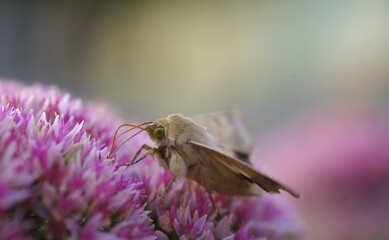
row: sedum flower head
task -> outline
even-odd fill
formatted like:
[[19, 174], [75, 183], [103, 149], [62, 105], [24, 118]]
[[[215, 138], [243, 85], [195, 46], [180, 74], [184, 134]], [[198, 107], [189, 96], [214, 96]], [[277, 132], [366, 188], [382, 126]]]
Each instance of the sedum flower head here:
[[4, 81], [1, 85], [0, 132], [0, 239], [31, 238], [44, 238], [59, 239], [63, 238], [80, 239], [114, 238], [153, 239], [153, 226], [143, 206], [144, 192], [139, 182], [133, 182], [123, 177], [122, 170], [111, 164], [104, 164], [107, 154], [106, 145], [110, 140], [108, 136], [110, 129], [105, 124], [92, 121], [93, 111], [83, 106], [79, 100], [71, 100], [69, 95], [60, 93], [56, 89], [37, 86], [29, 88]]
[[219, 194], [214, 195], [217, 211], [213, 211], [207, 194], [202, 187], [193, 182], [184, 180], [174, 184], [164, 199], [154, 211], [149, 210], [158, 200], [170, 180], [170, 173], [159, 167], [149, 157], [139, 164], [129, 167], [120, 167], [117, 163], [128, 162], [141, 144], [150, 142], [145, 136], [137, 138], [118, 151], [115, 159], [108, 159], [109, 152], [108, 147], [112, 142], [115, 128], [125, 121], [100, 104], [84, 104], [79, 100], [71, 98], [69, 94], [61, 92], [53, 87], [37, 86], [26, 86], [8, 81], [0, 81], [0, 239], [192, 239], [297, 239], [300, 235], [300, 228], [294, 212], [287, 206], [276, 199], [267, 195], [255, 198], [229, 197]]

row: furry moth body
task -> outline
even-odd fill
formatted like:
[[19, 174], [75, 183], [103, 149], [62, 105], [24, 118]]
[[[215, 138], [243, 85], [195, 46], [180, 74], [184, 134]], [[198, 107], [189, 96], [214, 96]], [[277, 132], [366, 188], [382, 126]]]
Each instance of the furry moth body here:
[[151, 147], [147, 145], [143, 145], [135, 155], [134, 160], [139, 155], [142, 150], [147, 150], [140, 159], [124, 165], [131, 165], [140, 161], [149, 155], [163, 167], [171, 172], [172, 179], [168, 187], [165, 191], [161, 198], [162, 199], [166, 192], [173, 182], [183, 178], [187, 178], [195, 181], [204, 187], [209, 194], [216, 192], [228, 195], [239, 195], [250, 196], [261, 195], [263, 190], [271, 194], [278, 193], [282, 190], [286, 191], [295, 197], [300, 197], [297, 193], [260, 172], [250, 165], [248, 159], [251, 148], [251, 143], [248, 132], [245, 127], [238, 114], [234, 112], [223, 112], [219, 113], [212, 113], [191, 118], [185, 117], [179, 114], [173, 114], [153, 122], [144, 128], [155, 145]]

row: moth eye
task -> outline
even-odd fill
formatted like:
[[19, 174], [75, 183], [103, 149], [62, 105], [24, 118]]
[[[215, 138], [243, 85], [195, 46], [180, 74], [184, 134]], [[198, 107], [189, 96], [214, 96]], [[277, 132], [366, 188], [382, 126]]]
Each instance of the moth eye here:
[[153, 129], [153, 136], [156, 138], [160, 139], [164, 136], [165, 132], [164, 128], [162, 127], [157, 127]]

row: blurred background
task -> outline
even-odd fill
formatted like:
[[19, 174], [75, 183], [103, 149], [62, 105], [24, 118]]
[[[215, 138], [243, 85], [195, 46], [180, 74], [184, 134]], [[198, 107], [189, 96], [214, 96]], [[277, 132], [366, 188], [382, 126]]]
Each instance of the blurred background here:
[[[181, 113], [188, 116], [225, 109], [237, 109], [242, 113], [257, 144], [255, 154], [260, 159], [257, 166], [263, 166], [280, 179], [299, 190], [304, 198], [293, 202], [299, 207], [306, 230], [306, 239], [389, 239], [389, 190], [389, 143], [388, 113], [389, 99], [389, 1], [260, 1], [156, 1], [87, 1], [80, 3], [76, 1], [0, 1], [0, 76], [28, 83], [54, 84], [78, 97], [88, 100], [101, 100], [110, 104], [130, 119], [149, 121], [175, 113]], [[369, 213], [357, 210], [363, 208], [369, 209]]]

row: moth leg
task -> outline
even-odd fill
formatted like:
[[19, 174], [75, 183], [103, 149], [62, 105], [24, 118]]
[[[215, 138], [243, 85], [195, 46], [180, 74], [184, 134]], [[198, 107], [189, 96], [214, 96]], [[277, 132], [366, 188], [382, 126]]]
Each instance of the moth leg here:
[[141, 152], [143, 150], [147, 150], [147, 151], [152, 149], [153, 148], [147, 145], [148, 144], [143, 144], [137, 151], [135, 155], [131, 161], [131, 163], [135, 161], [135, 160]]
[[163, 199], [167, 193], [174, 181], [172, 178], [171, 180], [163, 193], [157, 202], [155, 206], [154, 206], [152, 210], [156, 210], [155, 209], [160, 203]]
[[211, 192], [207, 191], [208, 194], [211, 202], [212, 204], [212, 210], [215, 211], [216, 210], [216, 206], [212, 196]]
[[150, 149], [143, 154], [142, 157], [135, 161], [131, 161], [130, 163], [123, 163], [119, 165], [121, 166], [130, 166], [135, 164], [146, 158], [147, 156], [152, 155], [157, 151], [159, 151], [155, 148], [152, 148]]
[[168, 163], [168, 167], [170, 171], [172, 174], [172, 179], [175, 180], [185, 177], [188, 170], [185, 162], [180, 154], [175, 150], [171, 153], [171, 156]]

